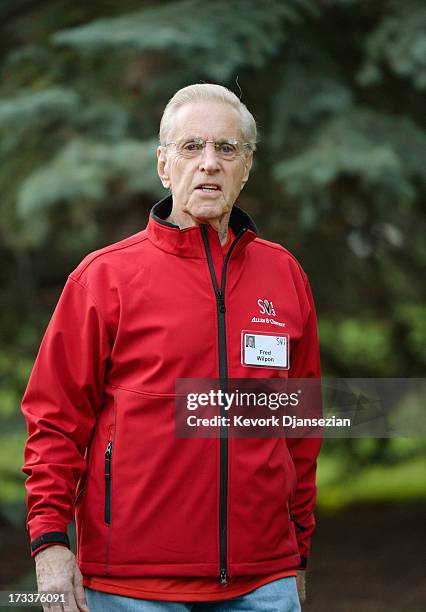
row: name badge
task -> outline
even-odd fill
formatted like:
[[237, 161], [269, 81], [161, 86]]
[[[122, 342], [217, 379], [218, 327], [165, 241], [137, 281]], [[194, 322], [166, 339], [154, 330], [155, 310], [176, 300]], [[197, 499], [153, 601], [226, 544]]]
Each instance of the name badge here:
[[254, 367], [264, 367], [284, 369], [289, 369], [289, 334], [260, 333], [243, 330], [241, 334], [241, 361], [243, 365]]

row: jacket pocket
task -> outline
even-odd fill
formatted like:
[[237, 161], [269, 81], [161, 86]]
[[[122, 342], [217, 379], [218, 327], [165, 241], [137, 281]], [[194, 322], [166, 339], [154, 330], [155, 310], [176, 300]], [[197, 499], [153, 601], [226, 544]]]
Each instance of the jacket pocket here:
[[104, 513], [104, 519], [105, 523], [109, 525], [111, 522], [111, 495], [112, 473], [112, 459], [113, 443], [111, 439], [107, 445], [105, 452], [105, 466], [104, 470], [105, 488]]
[[217, 562], [217, 521], [211, 518], [217, 511], [217, 439], [180, 439], [175, 437], [175, 396], [143, 394], [120, 389], [116, 396], [116, 418], [113, 423], [109, 419], [107, 433], [103, 438], [100, 456], [102, 464], [99, 474], [102, 478], [98, 486], [101, 494], [97, 515], [106, 544], [106, 558], [108, 566], [140, 564], [178, 566], [189, 563], [202, 564], [208, 563], [210, 575], [214, 575]]

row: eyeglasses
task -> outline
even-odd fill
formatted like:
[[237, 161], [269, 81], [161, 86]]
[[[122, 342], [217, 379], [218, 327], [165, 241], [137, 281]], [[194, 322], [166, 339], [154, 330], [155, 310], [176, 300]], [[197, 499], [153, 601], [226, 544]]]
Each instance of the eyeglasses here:
[[205, 140], [201, 138], [195, 138], [189, 140], [185, 139], [173, 142], [169, 142], [164, 146], [174, 145], [178, 155], [187, 158], [198, 158], [206, 148], [207, 143], [212, 143], [214, 146], [216, 154], [222, 159], [231, 161], [249, 151], [255, 150], [255, 145], [250, 143], [242, 143], [234, 139], [220, 140], [222, 141]]

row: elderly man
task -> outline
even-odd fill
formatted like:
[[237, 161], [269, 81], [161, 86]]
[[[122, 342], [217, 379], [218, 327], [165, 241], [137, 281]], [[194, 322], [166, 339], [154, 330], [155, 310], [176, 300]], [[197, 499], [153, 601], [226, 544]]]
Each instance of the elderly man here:
[[[47, 330], [22, 403], [29, 430], [24, 469], [27, 476], [28, 522], [40, 590], [65, 591], [70, 597], [69, 609], [98, 611], [121, 610], [157, 611], [240, 610], [271, 612], [300, 610], [297, 588], [303, 599], [305, 569], [314, 527], [315, 470], [320, 441], [307, 438], [176, 438], [174, 425], [175, 379], [199, 379], [319, 377], [319, 359], [315, 312], [307, 278], [297, 261], [282, 246], [260, 239], [249, 216], [233, 204], [249, 177], [256, 140], [256, 124], [251, 114], [232, 92], [216, 84], [196, 84], [178, 91], [169, 102], [161, 120], [157, 170], [163, 186], [172, 192], [152, 208], [147, 229], [87, 256], [70, 275]], [[276, 364], [253, 363], [252, 357], [260, 348], [271, 346]], [[75, 513], [78, 559], [69, 550], [67, 528]], [[286, 337], [287, 354], [272, 348], [271, 341]], [[246, 335], [253, 337], [253, 346], [246, 350]]]

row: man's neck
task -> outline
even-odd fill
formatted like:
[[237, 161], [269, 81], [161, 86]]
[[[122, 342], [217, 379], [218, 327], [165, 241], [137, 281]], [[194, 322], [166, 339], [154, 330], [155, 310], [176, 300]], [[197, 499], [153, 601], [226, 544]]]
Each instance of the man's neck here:
[[228, 234], [229, 214], [220, 219], [202, 220], [197, 220], [186, 214], [184, 215], [179, 215], [173, 210], [166, 220], [182, 229], [198, 225], [202, 223], [209, 224], [218, 234], [220, 242], [222, 246], [227, 242]]

